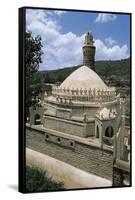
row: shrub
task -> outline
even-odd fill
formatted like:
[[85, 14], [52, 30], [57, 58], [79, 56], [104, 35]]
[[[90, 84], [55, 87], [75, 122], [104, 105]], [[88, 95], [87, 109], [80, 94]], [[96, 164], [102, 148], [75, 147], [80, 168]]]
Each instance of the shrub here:
[[52, 179], [52, 178], [48, 176], [47, 171], [44, 171], [41, 169], [40, 168], [27, 166], [26, 169], [26, 192], [40, 192], [53, 191], [64, 190], [64, 184], [61, 182], [57, 182], [53, 180]]

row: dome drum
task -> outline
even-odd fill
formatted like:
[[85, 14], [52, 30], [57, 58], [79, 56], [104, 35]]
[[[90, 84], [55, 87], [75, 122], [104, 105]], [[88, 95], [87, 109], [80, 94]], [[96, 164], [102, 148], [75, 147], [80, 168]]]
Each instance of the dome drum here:
[[83, 89], [73, 88], [72, 89], [66, 88], [63, 89], [58, 87], [54, 87], [52, 91], [52, 95], [55, 97], [59, 98], [72, 99], [74, 101], [88, 101], [90, 102], [94, 101], [98, 102], [103, 101], [111, 101], [116, 99], [116, 93], [115, 88], [109, 88], [106, 90], [94, 89], [96, 88], [92, 89], [85, 89], [87, 88]]

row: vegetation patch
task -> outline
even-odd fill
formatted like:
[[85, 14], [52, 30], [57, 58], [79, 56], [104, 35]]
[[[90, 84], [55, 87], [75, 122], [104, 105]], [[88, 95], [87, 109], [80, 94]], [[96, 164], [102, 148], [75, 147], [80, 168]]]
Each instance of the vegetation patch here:
[[47, 171], [45, 171], [39, 168], [32, 166], [26, 166], [26, 192], [42, 192], [53, 191], [64, 190], [64, 184], [61, 182], [59, 182], [52, 180], [53, 179], [49, 176], [48, 175]]

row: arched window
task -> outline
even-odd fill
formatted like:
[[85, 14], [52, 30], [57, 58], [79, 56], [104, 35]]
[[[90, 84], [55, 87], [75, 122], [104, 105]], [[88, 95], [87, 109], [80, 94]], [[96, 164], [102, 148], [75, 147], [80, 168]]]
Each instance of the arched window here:
[[41, 119], [39, 114], [36, 114], [34, 118], [34, 124], [37, 125], [41, 124]]
[[114, 135], [113, 131], [114, 133], [112, 126], [108, 126], [105, 131], [105, 136], [108, 137], [113, 137], [113, 133]]
[[96, 138], [99, 138], [99, 126], [96, 126]]

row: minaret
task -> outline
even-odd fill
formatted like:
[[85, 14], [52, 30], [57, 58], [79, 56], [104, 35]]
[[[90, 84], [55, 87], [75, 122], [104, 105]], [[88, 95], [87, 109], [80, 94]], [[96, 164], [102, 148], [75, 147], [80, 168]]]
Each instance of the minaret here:
[[92, 44], [94, 44], [93, 37], [92, 33], [88, 32], [87, 31], [85, 38], [85, 40], [84, 45], [82, 49], [83, 49], [83, 65], [90, 67], [92, 70], [95, 70], [95, 49], [96, 49], [94, 45]]

